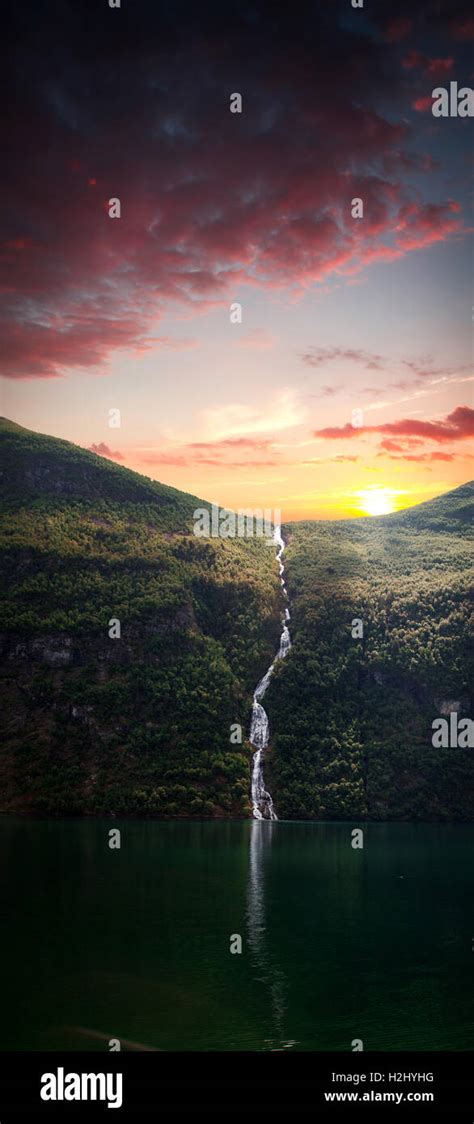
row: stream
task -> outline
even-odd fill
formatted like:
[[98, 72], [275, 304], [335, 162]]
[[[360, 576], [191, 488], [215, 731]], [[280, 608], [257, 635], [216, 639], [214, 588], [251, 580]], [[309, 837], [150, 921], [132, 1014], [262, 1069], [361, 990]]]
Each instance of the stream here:
[[[266, 790], [264, 780], [264, 759], [269, 740], [269, 726], [268, 717], [261, 701], [267, 689], [272, 676], [276, 660], [285, 658], [291, 647], [291, 642], [288, 624], [291, 615], [287, 606], [284, 613], [283, 625], [278, 652], [270, 666], [254, 691], [249, 741], [256, 751], [253, 757], [251, 788], [251, 794], [254, 818], [258, 820], [268, 819], [274, 821], [278, 819], [270, 793]], [[273, 540], [278, 549], [276, 557], [279, 565], [280, 579], [285, 598], [289, 599], [284, 578], [284, 565], [281, 559], [285, 548], [280, 526], [275, 526]]]

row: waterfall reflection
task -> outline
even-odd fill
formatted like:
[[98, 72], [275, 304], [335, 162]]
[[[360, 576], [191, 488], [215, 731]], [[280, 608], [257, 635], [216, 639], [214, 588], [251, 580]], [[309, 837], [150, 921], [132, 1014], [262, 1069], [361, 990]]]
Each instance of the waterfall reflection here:
[[271, 1019], [271, 1037], [265, 1039], [262, 1048], [268, 1050], [276, 1050], [293, 1046], [295, 1042], [284, 1037], [283, 1023], [286, 1006], [287, 979], [270, 951], [267, 929], [265, 893], [265, 854], [271, 846], [278, 825], [270, 820], [253, 820], [249, 825], [250, 832], [249, 851], [249, 868], [247, 890], [247, 909], [246, 913], [248, 942], [250, 947], [252, 967], [258, 971], [254, 978], [263, 985], [269, 996], [268, 1008]]

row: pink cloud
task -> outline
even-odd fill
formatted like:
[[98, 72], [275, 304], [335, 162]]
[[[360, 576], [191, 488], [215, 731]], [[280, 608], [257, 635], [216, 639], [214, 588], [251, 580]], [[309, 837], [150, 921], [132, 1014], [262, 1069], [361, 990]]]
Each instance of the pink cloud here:
[[402, 252], [422, 248], [444, 240], [461, 229], [459, 219], [454, 217], [459, 215], [460, 208], [458, 202], [451, 200], [444, 204], [427, 203], [423, 204], [412, 203], [405, 206], [400, 209], [397, 228], [398, 236], [395, 242]]
[[382, 355], [359, 348], [344, 348], [336, 346], [330, 347], [319, 347], [313, 346], [301, 356], [303, 362], [310, 367], [320, 368], [325, 366], [330, 362], [340, 360], [349, 363], [361, 364], [368, 369], [380, 371], [384, 370], [386, 361]]
[[427, 74], [432, 77], [441, 79], [451, 73], [454, 65], [454, 57], [448, 57], [446, 58], [434, 58], [428, 60], [427, 69]]
[[157, 452], [139, 456], [130, 458], [142, 464], [157, 466], [187, 467], [189, 462], [183, 455], [176, 454], [172, 452], [165, 452], [161, 453]]
[[367, 434], [387, 434], [404, 437], [417, 437], [439, 443], [459, 441], [474, 436], [474, 410], [467, 406], [459, 406], [443, 420], [433, 422], [411, 418], [407, 418], [391, 423], [384, 423], [380, 425], [355, 427], [349, 423], [342, 426], [327, 427], [314, 431], [314, 437], [329, 439], [344, 439]]
[[451, 462], [457, 459], [455, 453], [448, 453], [437, 451], [434, 452], [415, 454], [404, 453], [401, 455], [396, 456], [384, 453], [378, 453], [377, 456], [388, 456], [389, 460], [402, 461], [418, 463], [427, 463], [439, 461], [444, 462]]
[[124, 461], [124, 457], [119, 450], [111, 450], [105, 443], [101, 442], [102, 443], [90, 445], [87, 450], [96, 454], [115, 461]]
[[390, 438], [383, 439], [380, 443], [379, 448], [388, 452], [407, 452], [413, 448], [423, 444], [421, 438], [404, 437], [402, 443], [401, 443]]
[[412, 108], [418, 112], [425, 113], [431, 112], [433, 104], [433, 99], [431, 95], [430, 96], [424, 95], [416, 98], [412, 103]]
[[[269, 439], [246, 437], [237, 437], [212, 441], [192, 442], [162, 451], [140, 454], [134, 459], [139, 463], [156, 466], [195, 467], [214, 466], [224, 468], [247, 468], [274, 467], [280, 462], [274, 457], [263, 457], [256, 455], [266, 452], [275, 444]], [[234, 459], [237, 451], [250, 454], [247, 458]]]
[[142, 333], [146, 329], [145, 321], [137, 314], [135, 319], [125, 317], [118, 319], [104, 315], [110, 309], [107, 305], [102, 308], [96, 306], [94, 314], [87, 315], [81, 306], [72, 306], [60, 317], [51, 316], [49, 325], [30, 323], [22, 327], [13, 320], [5, 325], [2, 332], [2, 375], [24, 380], [33, 377], [50, 378], [60, 377], [64, 368], [70, 366], [87, 368], [102, 367], [107, 362], [110, 352], [122, 348], [139, 347]]
[[443, 58], [430, 58], [416, 50], [411, 50], [402, 60], [402, 65], [405, 69], [410, 70], [414, 69], [421, 70], [424, 74], [433, 78], [441, 78], [451, 73], [454, 65], [454, 58], [450, 56]]
[[[157, 72], [155, 55], [144, 60], [143, 88], [132, 85], [127, 114], [119, 115], [109, 99], [114, 74], [122, 82], [128, 54], [109, 70], [103, 88], [100, 72], [93, 72], [98, 91], [92, 125], [79, 77], [71, 67], [64, 106], [49, 99], [28, 102], [28, 112], [13, 119], [10, 171], [0, 183], [2, 213], [14, 216], [0, 253], [4, 291], [2, 373], [8, 378], [59, 378], [69, 369], [103, 372], [111, 355], [119, 350], [147, 351], [151, 346], [190, 347], [197, 343], [151, 335], [171, 305], [191, 316], [234, 296], [243, 282], [261, 288], [303, 290], [334, 278], [351, 280], [372, 264], [391, 261], [464, 231], [450, 203], [423, 206], [405, 174], [421, 164], [407, 149], [411, 140], [408, 123], [374, 110], [353, 95], [360, 85], [362, 57], [347, 49], [339, 72], [322, 46], [319, 69], [309, 48], [273, 53], [252, 75], [253, 113], [222, 126], [222, 97], [232, 60], [220, 41], [211, 48], [203, 39], [182, 59], [178, 100], [165, 92], [176, 87], [176, 57], [159, 54], [160, 96], [142, 96], [147, 81], [152, 92]], [[362, 67], [369, 76], [371, 60], [382, 70], [381, 45], [367, 38]], [[412, 20], [401, 19], [390, 22], [385, 33], [393, 43], [407, 35]], [[353, 222], [349, 201], [361, 194], [365, 203], [364, 223]], [[119, 191], [122, 199], [122, 218], [109, 219], [107, 201]], [[269, 337], [247, 334], [238, 346], [269, 347]], [[338, 96], [326, 97], [330, 75]], [[67, 114], [83, 124], [72, 130]], [[204, 73], [211, 77], [204, 83], [195, 80]], [[21, 212], [17, 206], [21, 180]]]

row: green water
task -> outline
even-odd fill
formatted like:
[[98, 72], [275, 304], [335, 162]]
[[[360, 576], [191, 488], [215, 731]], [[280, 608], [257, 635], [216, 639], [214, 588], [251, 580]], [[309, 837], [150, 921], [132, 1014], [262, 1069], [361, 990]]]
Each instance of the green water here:
[[[165, 1050], [351, 1049], [351, 1039], [362, 1038], [365, 1049], [470, 1049], [474, 1038], [474, 1022], [470, 983], [473, 968], [472, 857], [474, 825], [366, 825], [363, 851], [351, 848], [351, 824], [137, 822], [132, 820], [38, 821], [0, 819], [2, 908], [1, 932], [2, 998], [0, 1049], [107, 1049], [111, 1037]], [[108, 848], [108, 831], [121, 828], [121, 850]], [[230, 953], [230, 934], [242, 936], [242, 955]]]

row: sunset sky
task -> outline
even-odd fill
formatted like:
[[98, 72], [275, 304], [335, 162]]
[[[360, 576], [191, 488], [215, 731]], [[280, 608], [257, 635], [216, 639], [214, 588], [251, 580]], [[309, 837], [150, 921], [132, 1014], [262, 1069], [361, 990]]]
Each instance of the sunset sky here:
[[[458, 117], [434, 118], [430, 110], [433, 87], [472, 86], [474, 24], [468, 3], [370, 3], [354, 10], [349, 2], [277, 5], [257, 3], [187, 4], [123, 0], [120, 9], [110, 9], [106, 0], [73, 4], [39, 0], [12, 8], [7, 80], [13, 99], [5, 166], [1, 178], [1, 327], [2, 413], [24, 426], [76, 442], [153, 478], [229, 507], [279, 507], [284, 519], [375, 514], [421, 502], [473, 478], [472, 272], [472, 120]], [[121, 218], [109, 218], [108, 199], [120, 198]], [[242, 114], [230, 113], [230, 95], [242, 93]], [[109, 428], [108, 411], [121, 410], [121, 428]], [[364, 202], [364, 218], [352, 218], [351, 199]], [[242, 305], [242, 323], [230, 323], [230, 305]]]

